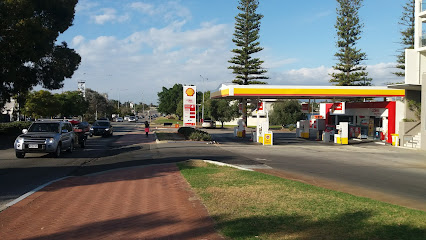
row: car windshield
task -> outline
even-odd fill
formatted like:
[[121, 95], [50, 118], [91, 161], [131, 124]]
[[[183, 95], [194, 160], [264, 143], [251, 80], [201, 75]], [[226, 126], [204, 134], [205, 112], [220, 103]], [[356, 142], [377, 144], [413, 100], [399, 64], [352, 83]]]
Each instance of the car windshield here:
[[96, 122], [92, 125], [95, 126], [104, 126], [108, 127], [109, 126], [109, 122]]
[[53, 132], [58, 133], [59, 131], [59, 123], [33, 123], [28, 130], [30, 132]]

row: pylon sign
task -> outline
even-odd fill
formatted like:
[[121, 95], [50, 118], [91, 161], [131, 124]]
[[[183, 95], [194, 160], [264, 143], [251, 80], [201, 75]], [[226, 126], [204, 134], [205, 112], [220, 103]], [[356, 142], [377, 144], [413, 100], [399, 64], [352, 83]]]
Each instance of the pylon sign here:
[[78, 92], [79, 90], [84, 98], [86, 97], [85, 92], [85, 82], [83, 81], [79, 81], [78, 84]]
[[196, 86], [184, 86], [183, 89], [183, 122], [184, 126], [188, 126], [195, 127], [196, 125]]

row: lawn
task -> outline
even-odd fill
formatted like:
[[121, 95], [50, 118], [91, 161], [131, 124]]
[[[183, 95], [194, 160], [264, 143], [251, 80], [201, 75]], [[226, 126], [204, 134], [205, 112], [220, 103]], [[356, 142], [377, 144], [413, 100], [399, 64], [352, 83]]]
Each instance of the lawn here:
[[160, 117], [156, 118], [153, 122], [156, 124], [163, 125], [165, 123], [172, 123], [174, 127], [174, 124], [180, 124], [178, 125], [182, 126], [183, 122], [182, 120], [174, 119], [168, 119], [165, 117]]
[[228, 167], [221, 167], [200, 161], [190, 161], [178, 164], [182, 173], [194, 190], [201, 198], [215, 222], [219, 231], [225, 236], [234, 239], [393, 239], [426, 239], [426, 212], [410, 209], [344, 193], [339, 192], [256, 172], [244, 171]]

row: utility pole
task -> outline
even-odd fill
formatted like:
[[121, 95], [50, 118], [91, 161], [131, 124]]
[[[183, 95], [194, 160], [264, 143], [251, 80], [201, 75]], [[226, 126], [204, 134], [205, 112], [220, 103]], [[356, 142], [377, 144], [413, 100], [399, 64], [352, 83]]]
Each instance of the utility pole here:
[[[202, 107], [202, 118], [201, 122], [204, 122], [204, 89], [205, 91], [204, 86], [204, 78], [201, 74], [200, 76], [203, 80], [203, 89], [202, 94], [203, 92]], [[206, 78], [207, 80], [209, 79], [207, 78]]]

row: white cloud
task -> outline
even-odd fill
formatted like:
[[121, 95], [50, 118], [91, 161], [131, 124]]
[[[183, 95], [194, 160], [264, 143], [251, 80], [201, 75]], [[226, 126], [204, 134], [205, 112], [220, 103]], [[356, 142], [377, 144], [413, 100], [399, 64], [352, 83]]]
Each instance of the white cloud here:
[[154, 8], [154, 5], [142, 2], [133, 2], [135, 3], [131, 3], [130, 6], [131, 8], [137, 10], [142, 13], [150, 15], [154, 15], [156, 12]]
[[[230, 70], [227, 70], [228, 64], [231, 54], [230, 49], [232, 34], [232, 26], [223, 24], [211, 24], [207, 23], [201, 24], [198, 28], [190, 30], [181, 30], [186, 21], [174, 22], [163, 28], [153, 28], [143, 31], [134, 33], [124, 38], [120, 39], [114, 36], [102, 36], [89, 40], [79, 36], [75, 36], [76, 50], [82, 57], [82, 64], [73, 79], [86, 79], [86, 86], [101, 92], [107, 92], [117, 99], [117, 89], [129, 89], [119, 95], [122, 101], [130, 100], [140, 102], [143, 94], [144, 101], [156, 102], [157, 94], [163, 86], [171, 87], [176, 83], [198, 85], [198, 90], [215, 90], [221, 83], [231, 81], [233, 77]], [[209, 79], [203, 83], [200, 74]], [[81, 73], [87, 73], [84, 77]]]
[[77, 35], [79, 36], [75, 36], [72, 40], [72, 47], [76, 47], [82, 43], [85, 39], [82, 35]]
[[[329, 67], [321, 66], [316, 68], [306, 68], [294, 69], [282, 72], [276, 72], [272, 71], [268, 73], [270, 77], [268, 84], [287, 85], [332, 85], [329, 82], [330, 78], [330, 74], [335, 70]], [[403, 80], [403, 79], [392, 74], [396, 69], [393, 67], [397, 64], [393, 63], [380, 63], [373, 65], [368, 65], [367, 68], [368, 76], [373, 79], [372, 84], [376, 86], [382, 86], [390, 82], [395, 82]]]
[[76, 6], [76, 11], [77, 13], [90, 10], [100, 5], [98, 4], [100, 3], [87, 0], [79, 0]]
[[183, 6], [177, 1], [169, 1], [164, 3], [156, 5], [142, 2], [134, 2], [129, 5], [133, 10], [136, 10], [141, 13], [149, 15], [151, 17], [153, 16], [160, 17], [166, 22], [172, 22], [177, 21], [188, 20], [192, 18], [192, 15], [189, 9]]
[[98, 15], [91, 16], [91, 17], [94, 21], [97, 24], [101, 24], [101, 25], [107, 22], [124, 22], [130, 19], [129, 15], [127, 14], [121, 15], [117, 15], [117, 13], [115, 9], [111, 8], [105, 8], [101, 9], [102, 14]]

